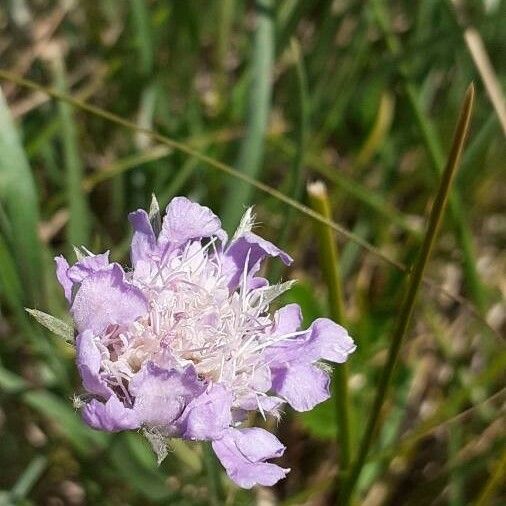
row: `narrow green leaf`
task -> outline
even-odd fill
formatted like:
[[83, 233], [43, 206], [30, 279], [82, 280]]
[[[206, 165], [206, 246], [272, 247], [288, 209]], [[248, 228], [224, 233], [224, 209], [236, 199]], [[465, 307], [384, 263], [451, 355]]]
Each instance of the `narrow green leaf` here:
[[26, 302], [40, 302], [39, 298], [42, 292], [41, 259], [41, 245], [38, 235], [39, 212], [37, 195], [34, 179], [17, 130], [12, 119], [3, 95], [0, 89], [0, 195], [10, 223], [12, 247], [19, 274], [25, 290], [23, 295]]
[[[485, 294], [476, 269], [477, 262], [472, 238], [458, 189], [454, 187], [449, 197], [449, 212], [462, 253], [465, 278], [472, 300], [483, 314], [485, 307]], [[430, 167], [436, 180], [444, 171], [444, 157], [442, 145], [430, 118], [424, 112], [421, 105], [420, 94], [410, 77], [409, 69], [406, 63], [399, 65], [399, 72], [407, 98], [431, 162]], [[402, 58], [402, 48], [399, 40], [392, 30], [390, 24], [391, 17], [384, 4], [383, 0], [372, 0], [371, 5], [378, 25], [383, 32], [390, 52], [397, 58]]]
[[[251, 84], [246, 135], [241, 145], [239, 156], [235, 165], [236, 169], [252, 178], [256, 178], [260, 172], [263, 156], [266, 132], [271, 101], [272, 85], [272, 69], [274, 61], [274, 0], [260, 0], [257, 4], [257, 26], [254, 41], [252, 66], [250, 70]], [[236, 182], [229, 186], [227, 199], [223, 214], [223, 222], [226, 229], [233, 230], [238, 223], [245, 207], [251, 203], [252, 189], [248, 184]]]
[[[295, 137], [295, 147], [289, 175], [290, 179], [290, 185], [289, 196], [296, 201], [300, 201], [303, 193], [304, 185], [304, 168], [306, 149], [309, 127], [309, 102], [307, 77], [300, 46], [296, 40], [292, 38], [291, 49], [292, 55], [294, 62], [297, 86], [297, 111]], [[290, 208], [285, 218], [283, 227], [277, 242], [282, 249], [284, 247], [293, 229], [294, 208]], [[274, 283], [280, 278], [283, 268], [282, 262], [277, 262], [272, 265], [269, 277]]]
[[150, 75], [152, 72], [154, 62], [153, 41], [152, 32], [150, 22], [149, 10], [146, 4], [145, 0], [131, 0], [131, 5], [134, 25], [136, 45], [138, 52], [138, 57], [140, 64], [140, 68], [143, 74]]
[[36, 319], [39, 323], [58, 336], [64, 339], [67, 343], [72, 344], [74, 343], [74, 329], [72, 325], [51, 315], [38, 310], [34, 309], [25, 308], [26, 311]]
[[[74, 245], [88, 244], [89, 240], [90, 226], [88, 205], [85, 194], [81, 189], [84, 171], [81, 161], [78, 137], [77, 125], [73, 113], [71, 104], [59, 101], [58, 106], [61, 125], [61, 132], [66, 172], [67, 200], [70, 213], [67, 229], [67, 241], [69, 249]], [[63, 58], [59, 54], [54, 61], [53, 69], [56, 88], [63, 92], [67, 92], [66, 76]]]

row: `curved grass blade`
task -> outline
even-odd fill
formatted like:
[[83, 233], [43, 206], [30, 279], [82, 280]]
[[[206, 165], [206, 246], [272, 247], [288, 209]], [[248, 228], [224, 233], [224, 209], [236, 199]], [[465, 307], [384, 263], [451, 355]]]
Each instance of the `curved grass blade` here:
[[[115, 114], [68, 95], [23, 78], [4, 70], [0, 70], [0, 78], [30, 89], [43, 92], [55, 99], [64, 101], [89, 113], [133, 131], [143, 133], [162, 144], [177, 150], [201, 161], [212, 168], [250, 185], [295, 209], [311, 219], [329, 226], [342, 237], [357, 244], [363, 249], [384, 262], [402, 272], [408, 272], [408, 268], [402, 263], [392, 258], [360, 237], [354, 234], [339, 224], [327, 219], [310, 208], [285, 195], [280, 191], [245, 174], [238, 171], [226, 164], [196, 150], [184, 143], [176, 141], [152, 130], [140, 127], [134, 123]], [[490, 333], [499, 339], [504, 339], [485, 319], [472, 303], [464, 297], [450, 292], [433, 280], [424, 275], [423, 282], [430, 288], [436, 290], [444, 296], [466, 308]]]

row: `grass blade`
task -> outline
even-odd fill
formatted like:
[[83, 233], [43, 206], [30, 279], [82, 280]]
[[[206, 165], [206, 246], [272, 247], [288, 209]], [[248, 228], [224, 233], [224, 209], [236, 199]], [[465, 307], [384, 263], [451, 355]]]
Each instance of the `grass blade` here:
[[152, 35], [149, 18], [149, 11], [144, 0], [131, 0], [131, 5], [133, 18], [133, 22], [136, 34], [136, 46], [138, 53], [138, 57], [142, 73], [149, 76], [152, 72], [154, 61]]
[[504, 478], [506, 474], [506, 451], [504, 451], [501, 457], [497, 463], [494, 469], [489, 478], [485, 484], [478, 498], [475, 503], [475, 506], [486, 506], [490, 504], [495, 492], [497, 488], [504, 484]]
[[429, 219], [426, 234], [412, 274], [410, 277], [406, 295], [404, 299], [397, 324], [388, 353], [388, 357], [380, 378], [374, 401], [356, 460], [352, 467], [349, 479], [346, 485], [344, 505], [348, 504], [365, 461], [376, 431], [382, 407], [385, 400], [402, 342], [410, 323], [416, 298], [423, 276], [424, 271], [429, 259], [443, 215], [456, 171], [459, 165], [463, 148], [469, 125], [474, 98], [474, 88], [471, 83], [466, 94], [460, 117], [458, 121], [453, 143], [445, 170], [442, 177]]
[[39, 301], [42, 293], [41, 258], [41, 245], [38, 235], [39, 212], [38, 205], [38, 198], [32, 173], [19, 136], [2, 93], [0, 89], [0, 195], [10, 223], [11, 239], [11, 247], [14, 252], [20, 276], [26, 291], [24, 296], [26, 301], [31, 304]]
[[[263, 156], [266, 132], [270, 108], [272, 88], [272, 69], [274, 61], [274, 0], [262, 0], [257, 3], [257, 25], [254, 42], [253, 59], [251, 69], [251, 86], [246, 135], [241, 145], [238, 160], [234, 166], [240, 171], [252, 178], [257, 178], [260, 171]], [[245, 209], [250, 203], [253, 189], [249, 185], [242, 182], [229, 187], [227, 202], [223, 214], [223, 222], [226, 229], [235, 229]]]
[[[67, 103], [59, 102], [58, 107], [61, 125], [61, 131], [63, 150], [66, 172], [67, 198], [70, 214], [67, 229], [67, 245], [70, 251], [73, 245], [88, 244], [90, 231], [88, 206], [85, 196], [81, 189], [83, 177], [83, 169], [79, 150], [77, 129], [71, 106]], [[53, 61], [53, 74], [57, 89], [65, 93], [68, 92], [67, 87], [64, 63], [61, 55], [59, 53]]]
[[29, 464], [11, 490], [9, 494], [10, 499], [15, 503], [24, 499], [44, 472], [48, 464], [47, 458], [41, 455], [37, 455]]
[[[0, 78], [33, 90], [41, 91], [58, 100], [64, 101], [89, 113], [133, 131], [142, 133], [164, 145], [175, 149], [201, 161], [210, 167], [254, 187], [262, 192], [295, 209], [313, 220], [328, 226], [338, 233], [341, 237], [353, 242], [372, 255], [402, 272], [408, 272], [408, 268], [401, 262], [397, 261], [349, 230], [335, 222], [324, 217], [308, 207], [287, 196], [280, 191], [245, 174], [236, 170], [230, 166], [200, 152], [188, 145], [151, 130], [140, 127], [134, 123], [115, 114], [76, 98], [15, 75], [8, 71], [0, 70]], [[471, 302], [464, 297], [450, 292], [433, 280], [425, 276], [423, 280], [426, 286], [436, 290], [449, 299], [465, 307], [483, 326], [489, 333], [502, 340], [502, 336], [495, 331]]]

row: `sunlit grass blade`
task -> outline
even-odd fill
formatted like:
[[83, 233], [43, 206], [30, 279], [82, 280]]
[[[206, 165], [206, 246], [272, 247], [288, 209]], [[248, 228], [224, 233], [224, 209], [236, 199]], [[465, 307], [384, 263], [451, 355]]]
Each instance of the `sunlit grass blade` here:
[[468, 89], [457, 125], [451, 150], [449, 156], [429, 218], [426, 232], [419, 255], [409, 279], [407, 290], [388, 351], [388, 357], [381, 374], [373, 404], [356, 459], [352, 466], [349, 479], [346, 484], [344, 504], [348, 504], [354, 488], [365, 462], [377, 428], [381, 412], [403, 340], [410, 323], [416, 299], [426, 266], [428, 262], [444, 212], [455, 174], [459, 166], [462, 152], [469, 126], [474, 98], [474, 88], [472, 84]]
[[9, 221], [9, 240], [17, 265], [24, 290], [24, 296], [27, 303], [41, 303], [41, 296], [43, 292], [41, 270], [41, 245], [38, 235], [39, 211], [37, 193], [33, 176], [16, 127], [12, 119], [6, 102], [0, 89], [0, 196]]
[[451, 0], [457, 19], [463, 30], [463, 36], [469, 52], [478, 72], [501, 125], [504, 134], [506, 137], [506, 99], [503, 92], [500, 80], [497, 75], [489, 56], [482, 38], [478, 30], [471, 24], [472, 22], [465, 13], [465, 3], [461, 0]]
[[359, 168], [368, 164], [374, 155], [380, 148], [384, 141], [391, 127], [393, 119], [395, 106], [395, 100], [393, 95], [389, 91], [384, 91], [381, 96], [375, 121], [366, 139], [355, 158], [354, 165]]
[[[320, 262], [323, 274], [327, 287], [330, 316], [341, 325], [345, 325], [345, 317], [344, 300], [339, 259], [334, 233], [329, 227], [319, 223], [316, 228], [319, 246]], [[348, 380], [347, 363], [336, 365], [334, 370], [335, 386], [334, 397], [335, 395], [338, 432], [338, 443], [340, 450], [340, 464], [342, 472], [346, 474], [351, 458], [350, 411], [350, 403], [348, 399]], [[307, 189], [312, 208], [322, 215], [330, 219], [332, 214], [331, 207], [326, 188], [320, 180], [308, 185]]]
[[[262, 0], [257, 3], [257, 25], [254, 40], [252, 62], [250, 70], [251, 87], [250, 91], [247, 118], [247, 129], [245, 137], [241, 145], [239, 155], [235, 165], [236, 169], [254, 179], [259, 175], [263, 158], [266, 131], [270, 109], [272, 88], [272, 69], [274, 61], [274, 0]], [[233, 230], [239, 222], [244, 210], [250, 203], [253, 190], [249, 184], [235, 182], [229, 189], [223, 214], [223, 222], [226, 229]]]
[[[89, 243], [90, 223], [88, 205], [85, 195], [81, 188], [84, 170], [82, 166], [79, 146], [77, 126], [71, 105], [64, 102], [58, 102], [61, 130], [60, 128], [65, 165], [66, 179], [67, 200], [70, 213], [67, 228], [67, 246], [69, 250], [74, 245], [80, 245]], [[65, 93], [68, 92], [67, 88], [65, 68], [62, 56], [58, 53], [53, 62], [53, 69], [56, 88]]]
[[[372, 255], [402, 272], [407, 272], [407, 267], [401, 262], [384, 253], [379, 249], [337, 223], [324, 217], [301, 203], [287, 196], [282, 192], [243, 173], [236, 170], [228, 165], [200, 152], [188, 145], [170, 138], [151, 130], [142, 128], [134, 123], [115, 114], [68, 95], [15, 75], [8, 71], [0, 70], [0, 79], [8, 80], [26, 88], [41, 91], [58, 100], [64, 101], [91, 114], [121, 126], [129, 130], [143, 133], [162, 144], [177, 150], [201, 161], [210, 167], [254, 187], [262, 192], [295, 209], [313, 220], [328, 226], [338, 233], [341, 237], [353, 242]], [[451, 292], [426, 276], [422, 279], [428, 287], [436, 290], [447, 298], [456, 302], [466, 308], [482, 325], [492, 335], [500, 339], [501, 337], [483, 317], [473, 304], [469, 302], [466, 298]]]

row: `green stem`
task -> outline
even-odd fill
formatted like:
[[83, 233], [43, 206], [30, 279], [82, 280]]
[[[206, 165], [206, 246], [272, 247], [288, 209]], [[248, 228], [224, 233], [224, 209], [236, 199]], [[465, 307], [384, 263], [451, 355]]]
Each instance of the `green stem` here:
[[[344, 302], [338, 253], [334, 233], [328, 226], [317, 224], [316, 231], [318, 236], [321, 265], [328, 291], [329, 309], [332, 318], [338, 322], [344, 325]], [[338, 431], [341, 453], [341, 464], [342, 472], [346, 472], [350, 464], [351, 445], [349, 421], [350, 413], [350, 406], [348, 398], [347, 364], [341, 364], [334, 369], [336, 410]], [[323, 182], [318, 181], [307, 186], [310, 203], [312, 208], [327, 219], [331, 219], [331, 208], [326, 188]]]
[[220, 506], [224, 503], [222, 499], [224, 496], [220, 479], [220, 473], [217, 461], [211, 446], [210, 443], [203, 443], [202, 445], [204, 466], [207, 474], [207, 478], [209, 494], [209, 503], [213, 506]]
[[474, 87], [471, 83], [467, 91], [455, 133], [452, 147], [430, 215], [426, 233], [422, 244], [420, 253], [410, 278], [406, 296], [403, 302], [398, 321], [388, 353], [387, 361], [382, 371], [374, 401], [356, 460], [352, 467], [346, 487], [343, 504], [349, 504], [351, 495], [359, 477], [375, 434], [382, 409], [402, 342], [410, 322], [416, 298], [435, 240], [447, 202], [453, 180], [459, 164], [470, 120], [474, 98]]

